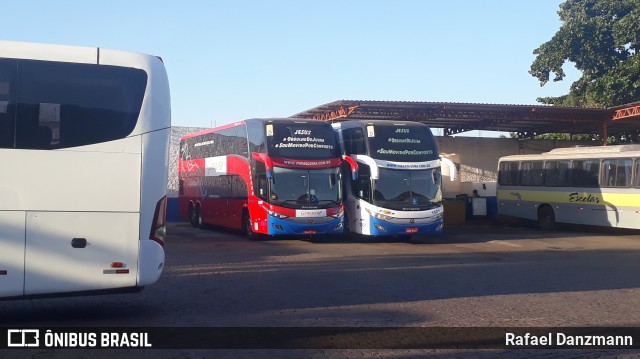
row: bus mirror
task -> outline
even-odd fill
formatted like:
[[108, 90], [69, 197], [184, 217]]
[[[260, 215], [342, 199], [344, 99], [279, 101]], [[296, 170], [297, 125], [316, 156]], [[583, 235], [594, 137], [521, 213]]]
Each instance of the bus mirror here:
[[351, 157], [346, 155], [343, 155], [343, 160], [347, 162], [350, 166], [351, 170], [352, 178], [354, 181], [358, 179], [358, 165], [356, 161]]

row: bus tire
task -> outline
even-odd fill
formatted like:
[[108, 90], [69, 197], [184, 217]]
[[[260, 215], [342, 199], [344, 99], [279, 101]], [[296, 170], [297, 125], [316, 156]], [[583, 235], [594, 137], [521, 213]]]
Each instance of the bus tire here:
[[552, 230], [556, 228], [555, 213], [552, 207], [548, 205], [544, 205], [538, 209], [538, 224], [541, 229], [546, 230]]
[[189, 213], [189, 219], [190, 223], [192, 226], [197, 228], [197, 220], [196, 220], [194, 207], [191, 203], [189, 206], [188, 215]]
[[204, 224], [201, 211], [201, 207], [200, 206], [196, 206], [194, 212], [195, 227], [198, 228], [202, 229], [205, 228], [205, 224]]
[[255, 241], [261, 239], [261, 235], [257, 233], [253, 232], [252, 226], [251, 219], [248, 213], [249, 212], [244, 212], [243, 217], [243, 231], [249, 240]]

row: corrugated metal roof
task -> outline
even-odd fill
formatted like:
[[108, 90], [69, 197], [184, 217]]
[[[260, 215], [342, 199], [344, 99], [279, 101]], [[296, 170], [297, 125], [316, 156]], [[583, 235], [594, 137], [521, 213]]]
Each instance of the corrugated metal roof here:
[[339, 100], [318, 106], [291, 116], [299, 118], [311, 118], [328, 121], [361, 120], [405, 120], [422, 122], [434, 128], [444, 128], [447, 135], [451, 135], [472, 130], [488, 130], [520, 133], [524, 136], [536, 134], [549, 133], [600, 134], [607, 123], [607, 135], [615, 135], [640, 129], [640, 119], [636, 118], [619, 121], [612, 121], [616, 109], [567, 107], [544, 105], [528, 105], [440, 102], [382, 101], [352, 100]]

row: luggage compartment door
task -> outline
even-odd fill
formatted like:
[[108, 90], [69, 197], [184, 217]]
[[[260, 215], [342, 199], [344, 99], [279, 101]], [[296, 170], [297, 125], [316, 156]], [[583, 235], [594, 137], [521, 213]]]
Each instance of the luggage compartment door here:
[[28, 269], [25, 276], [25, 295], [98, 290], [136, 286], [139, 244], [138, 231], [139, 213], [98, 212], [26, 212], [26, 245], [25, 264]]

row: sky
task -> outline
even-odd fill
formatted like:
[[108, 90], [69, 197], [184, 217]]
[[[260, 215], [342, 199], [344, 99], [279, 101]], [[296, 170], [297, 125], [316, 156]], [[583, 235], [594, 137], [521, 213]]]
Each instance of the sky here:
[[40, 1], [20, 0], [3, 4], [3, 24], [0, 38], [6, 40], [100, 47], [146, 53], [163, 57], [171, 86], [172, 122], [174, 126], [209, 127], [257, 117], [287, 117], [320, 105], [338, 100], [370, 100], [448, 102], [511, 104], [536, 104], [536, 97], [566, 95], [571, 83], [579, 78], [577, 70], [567, 67], [567, 76], [564, 81], [542, 86], [527, 72], [534, 58], [533, 50], [553, 36], [561, 24], [557, 13], [561, 0], [482, 0], [340, 0], [294, 0], [250, 1], [246, 0], [172, 1], [111, 0], [107, 1], [68, 0]]

